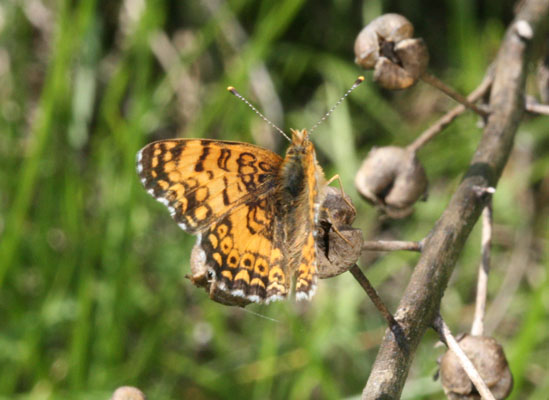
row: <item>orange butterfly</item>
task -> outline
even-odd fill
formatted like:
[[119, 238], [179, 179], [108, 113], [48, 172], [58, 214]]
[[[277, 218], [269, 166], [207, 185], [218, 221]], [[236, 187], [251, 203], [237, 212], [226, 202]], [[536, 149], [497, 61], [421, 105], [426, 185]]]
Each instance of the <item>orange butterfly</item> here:
[[317, 277], [316, 225], [318, 221], [320, 205], [323, 200], [323, 187], [327, 184], [323, 172], [316, 159], [315, 150], [306, 130], [292, 130], [291, 143], [284, 158], [269, 150], [246, 143], [199, 139], [177, 139], [157, 141], [144, 147], [137, 153], [137, 169], [143, 185], [152, 196], [167, 206], [172, 216], [183, 230], [198, 237], [191, 259], [194, 282], [198, 282], [197, 271], [204, 273], [203, 285], [212, 293], [218, 293], [214, 299], [226, 304], [246, 304], [250, 302], [268, 302], [286, 298], [290, 290], [291, 278], [295, 276], [296, 299], [310, 299], [315, 292]]

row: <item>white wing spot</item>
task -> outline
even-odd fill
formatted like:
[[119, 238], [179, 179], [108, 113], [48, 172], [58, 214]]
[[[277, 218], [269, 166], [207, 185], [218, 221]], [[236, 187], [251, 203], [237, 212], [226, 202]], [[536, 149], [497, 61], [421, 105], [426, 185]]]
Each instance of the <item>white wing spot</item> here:
[[251, 295], [247, 297], [251, 302], [260, 303], [261, 301], [260, 297], [257, 295]]
[[280, 295], [272, 295], [266, 298], [266, 303], [268, 304], [275, 301], [280, 301], [284, 300], [284, 297]]
[[245, 296], [243, 291], [239, 289], [229, 292], [232, 293], [230, 294], [236, 297], [240, 297], [244, 298], [247, 296]]
[[[221, 290], [222, 291], [226, 291], [226, 284], [222, 281], [217, 281], [216, 284], [217, 288]], [[210, 268], [211, 272], [214, 273], [213, 271], [214, 270]]]
[[316, 291], [316, 284], [313, 283], [309, 291], [307, 292], [297, 292], [296, 294], [296, 298], [298, 301], [305, 300], [311, 300], [314, 295]]
[[298, 301], [309, 300], [310, 298], [308, 293], [304, 292], [297, 292], [296, 294], [296, 298]]
[[138, 151], [136, 156], [137, 170], [140, 175], [143, 171], [142, 160], [142, 150], [141, 150], [139, 151]]

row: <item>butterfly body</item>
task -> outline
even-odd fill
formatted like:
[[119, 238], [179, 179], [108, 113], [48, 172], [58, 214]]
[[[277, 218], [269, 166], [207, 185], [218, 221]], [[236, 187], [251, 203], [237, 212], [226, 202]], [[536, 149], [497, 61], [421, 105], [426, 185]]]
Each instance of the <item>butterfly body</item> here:
[[291, 147], [289, 147], [282, 165], [279, 180], [281, 200], [278, 205], [281, 210], [281, 221], [285, 228], [284, 239], [287, 244], [286, 257], [287, 264], [291, 266], [297, 266], [296, 291], [298, 297], [309, 298], [308, 293], [314, 292], [314, 282], [316, 278], [316, 261], [315, 226], [318, 215], [319, 207], [322, 201], [321, 194], [321, 188], [325, 183], [324, 175], [321, 168], [317, 163], [313, 144], [309, 141], [306, 131], [293, 131]]
[[138, 153], [137, 169], [144, 186], [152, 196], [167, 206], [172, 216], [182, 229], [198, 237], [191, 259], [194, 280], [202, 272], [213, 299], [216, 293], [222, 293], [225, 304], [236, 304], [235, 297], [250, 302], [268, 302], [285, 298], [290, 291], [291, 279], [295, 275], [295, 290], [297, 299], [308, 299], [314, 294], [317, 276], [317, 264], [315, 226], [322, 200], [322, 187], [326, 184], [322, 170], [316, 160], [314, 147], [305, 130], [292, 130], [292, 141], [284, 159], [271, 151], [245, 143], [194, 139], [165, 140], [149, 144]]

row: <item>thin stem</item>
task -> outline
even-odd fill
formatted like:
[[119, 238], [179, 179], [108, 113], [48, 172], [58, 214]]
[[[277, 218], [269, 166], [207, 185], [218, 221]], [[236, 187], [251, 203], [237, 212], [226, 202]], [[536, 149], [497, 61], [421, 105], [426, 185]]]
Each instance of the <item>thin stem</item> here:
[[483, 399], [488, 400], [495, 400], [495, 398], [475, 367], [463, 351], [440, 315], [437, 315], [432, 325], [439, 335], [441, 339], [447, 346], [450, 350], [454, 352], [467, 375]]
[[368, 279], [356, 263], [349, 270], [353, 276], [364, 290], [367, 294], [374, 305], [386, 320], [390, 329], [393, 333], [398, 344], [406, 352], [408, 352], [408, 347], [406, 339], [401, 327], [379, 296], [377, 292]]
[[[407, 148], [411, 151], [416, 152], [445, 128], [455, 119], [466, 111], [466, 107], [463, 105], [458, 105], [443, 116], [430, 127], [426, 130], [412, 143]], [[472, 103], [480, 99], [490, 89], [493, 79], [492, 70], [490, 69], [480, 84], [467, 98], [468, 101]]]
[[477, 336], [483, 335], [484, 331], [484, 319], [486, 307], [487, 291], [488, 276], [490, 268], [491, 244], [493, 217], [491, 199], [483, 210], [482, 219], [481, 257], [481, 262], [479, 266], [477, 287], [475, 313], [471, 330], [471, 334]]
[[373, 241], [364, 241], [362, 247], [363, 251], [381, 251], [385, 252], [390, 251], [396, 251], [403, 250], [421, 252], [422, 244], [421, 242], [407, 241], [392, 241], [377, 240]]
[[373, 303], [382, 315], [387, 321], [390, 326], [398, 324], [377, 293], [377, 292], [368, 279], [364, 274], [357, 264], [354, 264], [349, 270], [370, 298]]
[[489, 113], [486, 111], [481, 109], [471, 102], [466, 98], [453, 89], [449, 87], [439, 79], [432, 75], [427, 72], [425, 72], [421, 77], [422, 80], [445, 93], [445, 94], [461, 104], [475, 112], [482, 117], [487, 117]]
[[549, 105], [545, 104], [542, 104], [536, 101], [536, 99], [531, 96], [526, 96], [525, 109], [527, 111], [530, 113], [542, 115], [549, 115]]

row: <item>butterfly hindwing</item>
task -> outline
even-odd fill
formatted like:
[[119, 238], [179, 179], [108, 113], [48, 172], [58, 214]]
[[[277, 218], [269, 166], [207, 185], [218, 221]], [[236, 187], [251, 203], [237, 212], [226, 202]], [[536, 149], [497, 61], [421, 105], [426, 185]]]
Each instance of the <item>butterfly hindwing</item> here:
[[254, 302], [269, 301], [286, 297], [290, 285], [288, 273], [283, 269], [281, 256], [277, 261], [274, 256], [283, 252], [282, 244], [273, 238], [273, 225], [276, 220], [274, 205], [271, 195], [263, 198], [248, 203], [213, 225], [202, 235], [200, 246], [204, 253], [206, 266], [211, 270], [215, 286], [235, 296], [246, 298]]

